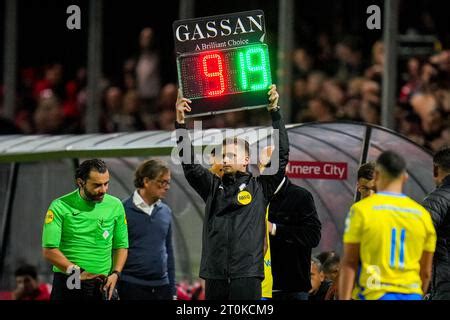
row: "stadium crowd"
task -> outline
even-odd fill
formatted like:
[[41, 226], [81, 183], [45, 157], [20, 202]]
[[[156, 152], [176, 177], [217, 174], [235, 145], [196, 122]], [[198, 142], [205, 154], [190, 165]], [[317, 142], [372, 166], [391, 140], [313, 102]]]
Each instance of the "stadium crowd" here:
[[[321, 33], [311, 41], [302, 43], [292, 52], [293, 72], [291, 113], [287, 122], [295, 122], [349, 120], [380, 124], [381, 92], [384, 58], [384, 46], [380, 40], [371, 45], [371, 55], [364, 54], [360, 38], [348, 35], [337, 39], [326, 33]], [[144, 28], [139, 35], [140, 52], [124, 62], [121, 75], [115, 76], [121, 81], [113, 81], [104, 77], [102, 83], [102, 106], [99, 130], [104, 133], [161, 129], [170, 131], [175, 117], [172, 107], [177, 97], [177, 85], [171, 82], [163, 83], [160, 66], [161, 61], [159, 52], [154, 44], [154, 31], [150, 28]], [[72, 79], [65, 72], [65, 66], [59, 63], [24, 68], [19, 71], [15, 114], [13, 123], [1, 117], [2, 126], [1, 133], [49, 134], [80, 133], [85, 132], [84, 118], [87, 98], [87, 73], [85, 67], [80, 67]], [[442, 50], [434, 54], [404, 57], [400, 60], [397, 102], [395, 109], [395, 130], [430, 150], [437, 150], [450, 140], [450, 51]], [[254, 111], [227, 113], [221, 117], [203, 117], [205, 127], [240, 127], [263, 124], [269, 120]], [[0, 101], [3, 101], [2, 89], [0, 85]]]

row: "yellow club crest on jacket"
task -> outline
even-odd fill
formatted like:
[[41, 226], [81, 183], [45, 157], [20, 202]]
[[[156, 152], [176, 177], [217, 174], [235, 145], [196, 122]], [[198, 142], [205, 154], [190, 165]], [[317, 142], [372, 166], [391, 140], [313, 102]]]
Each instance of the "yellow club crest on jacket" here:
[[248, 205], [252, 200], [252, 198], [251, 194], [247, 191], [240, 191], [237, 196], [237, 200], [240, 204], [244, 205]]

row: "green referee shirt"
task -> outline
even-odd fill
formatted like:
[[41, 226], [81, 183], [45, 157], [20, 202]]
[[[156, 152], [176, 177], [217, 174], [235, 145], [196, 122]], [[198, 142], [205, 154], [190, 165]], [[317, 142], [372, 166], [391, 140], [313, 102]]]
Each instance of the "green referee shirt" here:
[[[43, 248], [57, 248], [71, 261], [90, 273], [108, 275], [112, 268], [112, 249], [128, 248], [128, 237], [127, 224], [123, 205], [119, 199], [107, 194], [103, 197], [103, 201], [97, 203], [83, 200], [78, 189], [53, 201], [47, 212], [43, 229], [42, 244]], [[60, 270], [54, 266], [53, 272], [65, 272], [65, 270]]]

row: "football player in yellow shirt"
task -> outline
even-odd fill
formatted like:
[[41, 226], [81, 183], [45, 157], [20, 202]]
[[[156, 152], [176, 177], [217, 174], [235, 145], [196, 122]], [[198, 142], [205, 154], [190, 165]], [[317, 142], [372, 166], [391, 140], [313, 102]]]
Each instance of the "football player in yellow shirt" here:
[[381, 154], [377, 160], [375, 171], [375, 181], [377, 193], [354, 204], [351, 208], [347, 218], [344, 234], [344, 248], [339, 285], [339, 298], [345, 300], [351, 299], [370, 300], [420, 300], [428, 287], [431, 275], [432, 259], [436, 243], [436, 235], [429, 213], [420, 205], [410, 198], [401, 193], [403, 186], [407, 179], [405, 159], [390, 150]]

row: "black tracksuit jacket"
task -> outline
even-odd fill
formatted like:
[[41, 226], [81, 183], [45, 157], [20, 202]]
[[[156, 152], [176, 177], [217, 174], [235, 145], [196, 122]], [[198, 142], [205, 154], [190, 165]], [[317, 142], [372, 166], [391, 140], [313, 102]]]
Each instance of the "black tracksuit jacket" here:
[[269, 209], [269, 221], [276, 224], [276, 232], [275, 236], [270, 235], [271, 264], [273, 279], [273, 290], [277, 290], [285, 292], [308, 292], [311, 288], [310, 272], [311, 264], [311, 249], [315, 247], [319, 244], [321, 237], [321, 223], [318, 216], [312, 194], [306, 189], [294, 184], [286, 177], [286, 181], [276, 195], [271, 199]]
[[443, 181], [442, 185], [429, 194], [423, 201], [423, 205], [430, 213], [436, 230], [437, 238], [436, 248], [433, 261], [433, 275], [431, 285], [433, 296], [445, 295], [446, 299], [450, 299], [450, 174]]
[[[280, 111], [271, 112], [273, 128], [279, 130], [279, 142], [274, 151], [278, 152], [279, 158], [278, 171], [273, 175], [262, 175], [254, 178], [250, 173], [238, 173], [232, 176], [226, 175], [221, 179], [199, 164], [193, 164], [192, 157], [190, 163], [182, 162], [184, 173], [187, 180], [206, 203], [202, 240], [202, 253], [200, 269], [200, 277], [204, 279], [233, 279], [249, 277], [264, 277], [263, 263], [265, 230], [265, 215], [268, 202], [283, 179], [289, 156], [289, 144], [286, 130]], [[191, 157], [194, 153], [191, 144], [185, 125], [175, 123], [179, 150], [179, 154], [182, 158], [185, 148], [191, 148]], [[251, 201], [247, 204], [242, 204], [238, 197], [243, 190], [251, 194]]]

